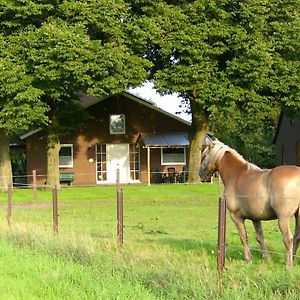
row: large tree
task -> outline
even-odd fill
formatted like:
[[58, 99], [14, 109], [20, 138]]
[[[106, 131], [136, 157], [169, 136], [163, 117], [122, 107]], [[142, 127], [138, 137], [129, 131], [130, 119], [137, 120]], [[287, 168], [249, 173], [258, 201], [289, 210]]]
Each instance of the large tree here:
[[246, 111], [236, 109], [231, 112], [225, 112], [219, 111], [217, 115], [210, 116], [211, 124], [210, 128], [217, 138], [226, 144], [230, 145], [232, 148], [237, 149], [239, 153], [243, 155], [247, 160], [264, 168], [272, 168], [275, 164], [275, 147], [273, 144], [279, 112], [276, 107], [273, 112], [257, 111], [250, 113]]
[[11, 136], [34, 125], [37, 126], [45, 123], [47, 119], [45, 115], [47, 108], [40, 100], [44, 92], [33, 86], [33, 78], [26, 73], [26, 67], [18, 58], [13, 55], [14, 45], [9, 40], [0, 35], [0, 190], [5, 192], [12, 181], [12, 169], [11, 165], [9, 147]]
[[[185, 101], [192, 115], [192, 128], [190, 134], [189, 182], [194, 182], [199, 180], [198, 172], [201, 159], [201, 149], [202, 141], [209, 127], [221, 120], [230, 124], [240, 116], [255, 120], [261, 117], [272, 116], [276, 109], [288, 106], [299, 106], [299, 46], [300, 38], [299, 0], [282, 1], [278, 0], [266, 1], [199, 0], [191, 1], [159, 1], [154, 3], [146, 0], [142, 1], [133, 1], [142, 29], [148, 26], [149, 30], [154, 29], [149, 37], [149, 43], [146, 54], [155, 64], [152, 74], [156, 88], [163, 93], [177, 92]], [[243, 119], [239, 118], [240, 124]]]
[[[60, 144], [61, 123], [70, 119], [65, 115], [76, 110], [70, 107], [76, 103], [78, 92], [82, 91], [101, 97], [126, 90], [130, 86], [134, 86], [142, 83], [146, 77], [147, 73], [146, 69], [150, 66], [149, 61], [134, 52], [134, 42], [130, 39], [128, 28], [133, 26], [129, 23], [129, 6], [124, 0], [112, 1], [102, 1], [98, 0], [88, 1], [55, 1], [41, 0], [37, 2], [29, 0], [20, 1], [8, 0], [0, 3], [3, 10], [0, 16], [1, 28], [5, 36], [13, 39], [15, 44], [14, 55], [24, 63], [26, 74], [31, 77], [33, 86], [42, 92], [41, 99], [49, 109], [47, 115], [49, 120], [48, 129], [48, 169], [47, 184], [52, 185], [59, 185], [59, 177], [58, 160]], [[70, 125], [74, 126], [73, 121]]]

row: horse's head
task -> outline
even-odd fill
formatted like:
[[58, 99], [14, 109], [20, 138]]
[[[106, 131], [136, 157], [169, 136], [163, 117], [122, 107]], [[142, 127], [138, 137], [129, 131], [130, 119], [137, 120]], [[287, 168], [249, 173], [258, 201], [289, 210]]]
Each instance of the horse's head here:
[[202, 162], [200, 167], [199, 174], [202, 180], [206, 181], [210, 179], [213, 174], [213, 173], [217, 171], [217, 162], [219, 159], [224, 153], [227, 147], [226, 145], [216, 139], [216, 140], [212, 141], [208, 139], [207, 144], [202, 153]]

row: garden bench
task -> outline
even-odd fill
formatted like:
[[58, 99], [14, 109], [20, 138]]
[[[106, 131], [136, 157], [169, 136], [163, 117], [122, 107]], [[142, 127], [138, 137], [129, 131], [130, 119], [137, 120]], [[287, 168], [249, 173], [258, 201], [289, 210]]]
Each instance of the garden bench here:
[[74, 173], [69, 172], [67, 173], [60, 173], [59, 178], [60, 182], [66, 182], [69, 184], [67, 185], [72, 185], [72, 183], [75, 179]]

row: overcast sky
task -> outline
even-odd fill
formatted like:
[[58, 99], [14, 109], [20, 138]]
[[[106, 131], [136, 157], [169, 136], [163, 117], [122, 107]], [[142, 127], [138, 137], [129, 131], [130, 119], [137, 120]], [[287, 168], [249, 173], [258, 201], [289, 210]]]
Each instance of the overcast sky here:
[[[181, 108], [179, 107], [180, 103], [180, 99], [176, 94], [163, 96], [160, 96], [153, 87], [153, 83], [147, 82], [142, 86], [134, 89], [130, 89], [129, 92], [147, 100], [150, 100], [154, 102], [159, 107], [166, 111], [175, 115], [175, 113], [181, 111]], [[190, 116], [182, 113], [183, 114], [176, 114], [176, 116], [186, 120], [188, 121], [192, 120]]]

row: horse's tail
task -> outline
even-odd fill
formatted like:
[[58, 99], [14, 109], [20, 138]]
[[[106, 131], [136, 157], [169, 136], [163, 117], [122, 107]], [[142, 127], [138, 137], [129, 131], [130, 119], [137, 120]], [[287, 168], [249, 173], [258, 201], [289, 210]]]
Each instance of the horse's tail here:
[[295, 215], [296, 227], [299, 228], [299, 232], [300, 230], [300, 204], [299, 204], [297, 209], [295, 213]]
[[295, 229], [295, 233], [293, 243], [293, 256], [295, 256], [297, 252], [298, 247], [300, 242], [300, 203], [295, 213], [295, 224], [296, 222]]

